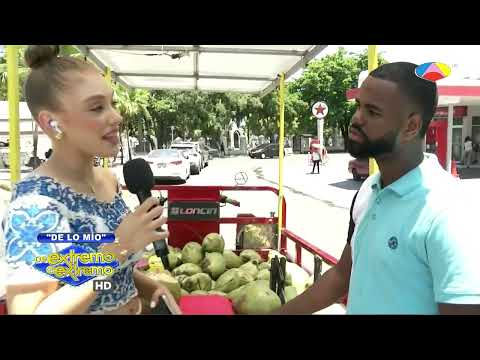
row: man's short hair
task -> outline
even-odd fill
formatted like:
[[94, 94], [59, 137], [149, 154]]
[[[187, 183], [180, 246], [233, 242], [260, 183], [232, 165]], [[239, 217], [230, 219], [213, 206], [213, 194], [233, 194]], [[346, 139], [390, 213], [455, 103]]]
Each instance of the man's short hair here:
[[433, 117], [438, 103], [438, 95], [436, 83], [419, 77], [414, 73], [417, 65], [407, 62], [396, 62], [383, 65], [371, 72], [369, 76], [393, 82], [397, 85], [400, 90], [418, 109], [422, 119], [422, 126], [419, 134], [422, 138], [426, 134], [429, 124]]

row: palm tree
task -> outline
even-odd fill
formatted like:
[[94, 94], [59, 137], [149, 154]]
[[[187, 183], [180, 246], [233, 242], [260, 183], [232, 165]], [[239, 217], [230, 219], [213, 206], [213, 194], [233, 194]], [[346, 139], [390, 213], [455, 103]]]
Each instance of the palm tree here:
[[118, 84], [114, 84], [115, 97], [117, 102], [117, 109], [124, 118], [124, 124], [123, 126], [125, 130], [127, 139], [127, 146], [130, 160], [132, 157], [130, 143], [130, 130], [134, 129], [143, 141], [144, 125], [145, 120], [151, 120], [151, 116], [148, 109], [150, 93], [146, 90], [134, 89], [126, 89]]

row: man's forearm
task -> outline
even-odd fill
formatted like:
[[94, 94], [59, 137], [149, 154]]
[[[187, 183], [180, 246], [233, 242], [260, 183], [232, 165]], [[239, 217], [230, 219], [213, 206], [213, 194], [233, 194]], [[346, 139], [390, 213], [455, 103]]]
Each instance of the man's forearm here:
[[341, 275], [335, 268], [331, 268], [315, 283], [303, 293], [292, 300], [273, 313], [275, 315], [295, 315], [312, 314], [329, 306], [336, 302], [348, 292], [349, 279], [346, 277]]

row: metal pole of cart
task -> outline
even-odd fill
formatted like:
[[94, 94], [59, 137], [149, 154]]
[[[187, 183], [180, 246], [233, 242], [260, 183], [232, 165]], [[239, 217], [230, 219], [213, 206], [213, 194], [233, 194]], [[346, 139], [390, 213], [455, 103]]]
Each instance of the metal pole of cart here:
[[[377, 45], [368, 45], [368, 73], [372, 72], [374, 70], [378, 67], [378, 60]], [[370, 157], [369, 162], [369, 175], [371, 175], [374, 173], [379, 171], [378, 165], [374, 159]]]
[[282, 208], [283, 200], [283, 171], [284, 149], [284, 123], [285, 101], [285, 74], [281, 72], [280, 76], [279, 87], [279, 95], [278, 93], [279, 101], [279, 177], [278, 212], [278, 235], [277, 244], [281, 244], [282, 229], [285, 224], [283, 224], [283, 206]]
[[20, 180], [20, 140], [19, 117], [19, 89], [18, 66], [17, 58], [18, 52], [17, 46], [13, 45], [7, 45], [6, 53], [7, 67], [8, 98], [9, 112], [9, 161], [11, 181], [12, 188], [16, 182]]
[[[104, 76], [108, 86], [111, 86], [112, 82], [112, 77], [110, 68], [107, 67], [105, 70], [105, 74]], [[108, 168], [109, 166], [109, 159], [110, 158], [107, 157], [103, 158], [103, 166], [104, 168]]]

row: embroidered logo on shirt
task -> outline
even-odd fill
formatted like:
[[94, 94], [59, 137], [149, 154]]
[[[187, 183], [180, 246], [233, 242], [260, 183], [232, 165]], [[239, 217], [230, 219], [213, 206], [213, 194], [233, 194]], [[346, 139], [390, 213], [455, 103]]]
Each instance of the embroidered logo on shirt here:
[[391, 237], [388, 241], [388, 245], [390, 249], [395, 250], [398, 246], [398, 241], [396, 237]]

